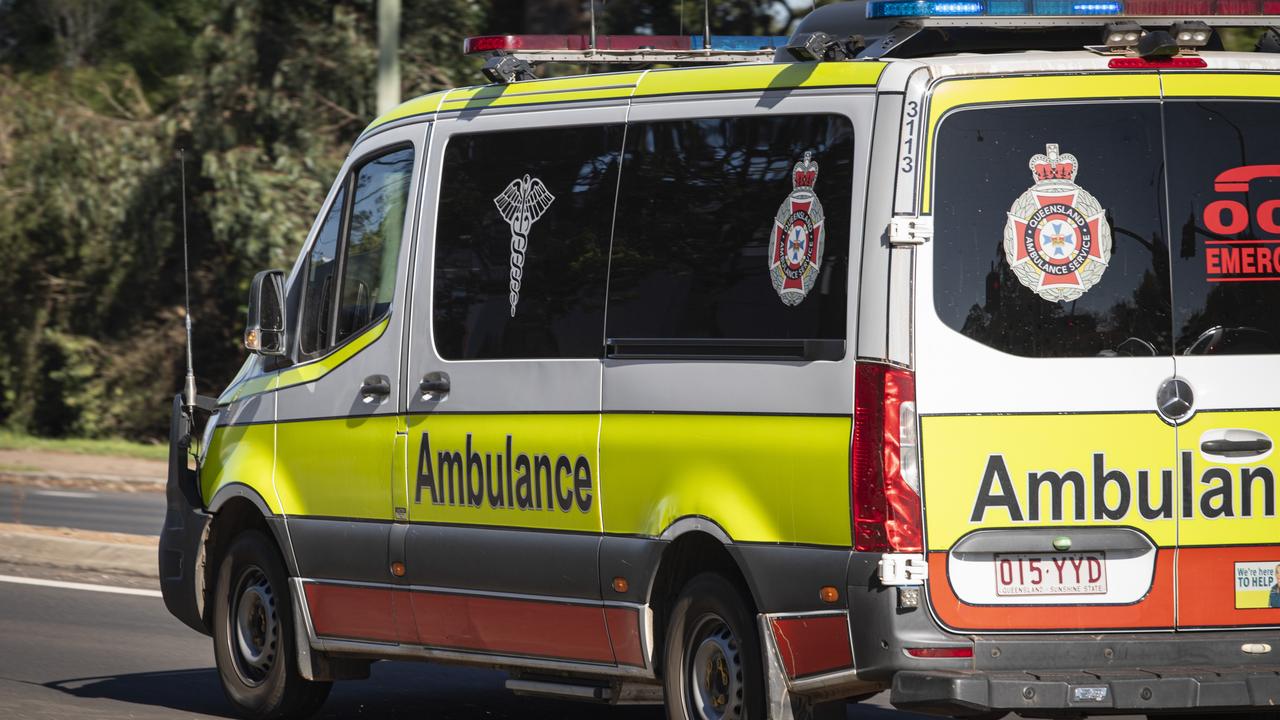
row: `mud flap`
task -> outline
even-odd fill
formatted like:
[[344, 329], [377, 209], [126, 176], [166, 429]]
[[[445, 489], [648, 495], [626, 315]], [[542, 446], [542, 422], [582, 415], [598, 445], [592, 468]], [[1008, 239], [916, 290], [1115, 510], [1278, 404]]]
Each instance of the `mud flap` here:
[[845, 702], [814, 703], [810, 698], [794, 694], [790, 690], [785, 669], [767, 616], [762, 614], [758, 616], [761, 645], [764, 656], [764, 668], [766, 684], [766, 713], [768, 720], [828, 720], [845, 717]]

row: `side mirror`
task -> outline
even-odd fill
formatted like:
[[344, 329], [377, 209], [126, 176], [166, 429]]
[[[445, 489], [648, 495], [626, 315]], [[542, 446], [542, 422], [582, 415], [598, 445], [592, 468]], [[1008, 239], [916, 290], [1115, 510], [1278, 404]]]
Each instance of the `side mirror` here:
[[248, 321], [244, 336], [244, 343], [246, 348], [260, 355], [267, 356], [280, 356], [285, 354], [284, 309], [284, 272], [280, 270], [259, 271], [254, 277], [251, 286], [248, 308]]

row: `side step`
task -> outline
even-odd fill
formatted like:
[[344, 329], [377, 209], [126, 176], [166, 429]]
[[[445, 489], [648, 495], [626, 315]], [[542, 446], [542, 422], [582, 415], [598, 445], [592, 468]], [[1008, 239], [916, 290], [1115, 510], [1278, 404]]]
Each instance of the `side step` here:
[[549, 680], [535, 680], [520, 678], [511, 678], [506, 681], [505, 687], [516, 695], [546, 697], [618, 705], [648, 705], [661, 704], [663, 700], [663, 690], [661, 685], [624, 682], [607, 685], [579, 684]]

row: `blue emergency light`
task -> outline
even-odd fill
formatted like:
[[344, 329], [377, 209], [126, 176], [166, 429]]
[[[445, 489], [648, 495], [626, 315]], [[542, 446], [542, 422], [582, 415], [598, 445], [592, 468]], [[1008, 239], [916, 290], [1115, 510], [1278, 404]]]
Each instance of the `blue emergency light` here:
[[1218, 16], [1258, 16], [1273, 15], [1280, 10], [1280, 3], [1275, 0], [873, 0], [867, 4], [867, 17], [873, 19], [888, 18], [1037, 16], [1072, 17], [1132, 15], [1151, 16], [1175, 16], [1204, 18]]
[[[753, 51], [768, 48], [774, 49], [785, 47], [789, 39], [787, 36], [754, 36], [732, 35], [712, 35], [710, 49], [720, 51]], [[703, 36], [696, 35], [690, 37], [692, 50], [701, 50], [708, 49]]]

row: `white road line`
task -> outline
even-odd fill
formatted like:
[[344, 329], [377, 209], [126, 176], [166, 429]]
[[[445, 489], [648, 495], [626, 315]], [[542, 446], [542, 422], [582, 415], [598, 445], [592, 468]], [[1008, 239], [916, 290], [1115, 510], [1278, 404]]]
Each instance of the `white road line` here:
[[0, 575], [0, 582], [47, 587], [119, 594], [150, 597], [162, 597], [162, 592], [155, 590], [72, 582], [39, 579], [7, 575]]
[[32, 494], [50, 497], [77, 499], [86, 499], [96, 497], [96, 493], [69, 491], [47, 490], [37, 490]]

